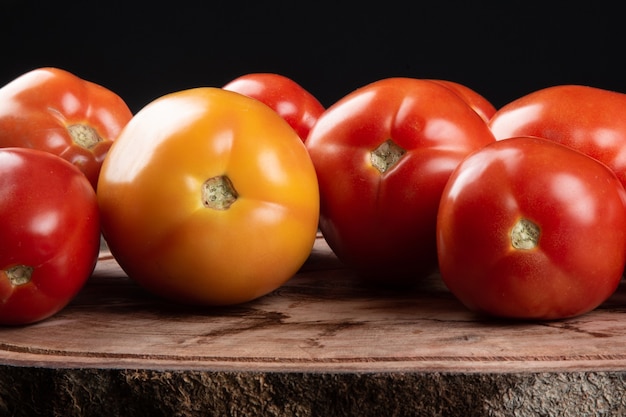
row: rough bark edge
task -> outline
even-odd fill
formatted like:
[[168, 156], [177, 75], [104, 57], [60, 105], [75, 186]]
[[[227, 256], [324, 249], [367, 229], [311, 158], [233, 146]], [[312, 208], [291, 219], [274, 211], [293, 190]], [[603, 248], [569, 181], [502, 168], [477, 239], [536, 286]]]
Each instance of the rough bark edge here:
[[626, 413], [626, 373], [616, 372], [481, 374], [427, 373], [264, 373], [91, 369], [59, 369], [0, 366], [0, 416], [151, 416], [291, 416], [447, 416], [525, 416], [530, 415], [553, 416], [618, 416]]

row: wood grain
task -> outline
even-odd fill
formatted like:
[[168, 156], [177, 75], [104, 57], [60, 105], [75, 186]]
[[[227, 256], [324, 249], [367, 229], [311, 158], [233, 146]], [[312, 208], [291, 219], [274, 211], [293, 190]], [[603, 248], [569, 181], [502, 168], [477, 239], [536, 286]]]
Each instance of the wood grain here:
[[339, 372], [528, 372], [626, 371], [626, 288], [622, 284], [614, 295], [596, 311], [574, 319], [549, 322], [509, 322], [483, 318], [467, 311], [447, 290], [435, 274], [410, 291], [383, 290], [364, 286], [335, 257], [320, 236], [309, 259], [300, 272], [281, 288], [253, 302], [226, 308], [187, 308], [152, 296], [128, 278], [109, 254], [103, 253], [92, 278], [76, 299], [56, 316], [35, 325], [0, 328], [0, 363], [13, 366], [64, 368], [242, 371]]

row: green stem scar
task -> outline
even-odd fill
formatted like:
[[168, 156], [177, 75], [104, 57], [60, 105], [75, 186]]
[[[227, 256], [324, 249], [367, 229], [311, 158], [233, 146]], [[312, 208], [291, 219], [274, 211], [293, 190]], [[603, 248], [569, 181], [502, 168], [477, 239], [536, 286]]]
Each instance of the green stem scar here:
[[511, 231], [510, 237], [513, 248], [523, 250], [529, 250], [538, 246], [541, 233], [539, 226], [529, 220], [521, 217], [514, 226]]
[[237, 200], [238, 195], [230, 179], [226, 175], [211, 177], [203, 183], [201, 193], [202, 202], [205, 207], [217, 210], [226, 210]]
[[34, 268], [30, 266], [24, 265], [15, 265], [5, 270], [5, 273], [10, 282], [14, 286], [18, 286], [26, 284], [30, 282]]
[[370, 153], [370, 159], [371, 163], [381, 174], [384, 173], [395, 165], [402, 157], [406, 152], [406, 150], [399, 146], [389, 138]]
[[67, 129], [73, 141], [78, 145], [86, 149], [90, 149], [94, 148], [97, 144], [103, 140], [98, 134], [96, 130], [90, 126], [81, 124], [75, 124], [67, 127]]

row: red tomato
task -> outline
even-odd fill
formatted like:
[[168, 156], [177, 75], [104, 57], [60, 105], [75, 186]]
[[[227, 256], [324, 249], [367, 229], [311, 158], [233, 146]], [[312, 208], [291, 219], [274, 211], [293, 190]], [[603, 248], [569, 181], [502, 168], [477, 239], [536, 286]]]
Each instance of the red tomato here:
[[258, 100], [217, 88], [199, 88], [174, 93], [157, 99], [138, 112], [113, 145], [103, 165], [98, 186], [98, 197], [101, 209], [103, 233], [115, 258], [130, 277], [155, 294], [184, 303], [203, 305], [227, 305], [249, 301], [276, 289], [295, 274], [309, 256], [316, 238], [319, 212], [319, 194], [316, 173], [304, 145], [293, 129], [278, 114]]
[[499, 141], [485, 147], [466, 158], [453, 173], [442, 195], [437, 224], [437, 238], [441, 277], [450, 290], [470, 309], [501, 317], [525, 319], [557, 319], [580, 315], [597, 307], [613, 293], [619, 284], [625, 264], [626, 230], [626, 192], [612, 171], [594, 159], [565, 146], [539, 138], [521, 137]]
[[61, 158], [46, 152], [27, 148], [1, 148], [0, 153], [0, 254], [0, 323], [14, 325], [31, 323], [42, 320], [56, 313], [67, 305], [82, 287], [93, 271], [98, 257], [100, 242], [100, 226], [96, 193], [86, 178], [77, 168]]
[[328, 108], [311, 131], [306, 144], [317, 171], [321, 197], [320, 228], [326, 240], [339, 259], [357, 270], [361, 276], [378, 283], [406, 284], [433, 271], [437, 263], [435, 230], [437, 209], [442, 191], [451, 172], [468, 153], [495, 141], [486, 123], [454, 92], [438, 83], [410, 78], [388, 78], [369, 84], [349, 94]]
[[540, 137], [569, 146], [595, 158], [606, 164], [616, 173], [622, 184], [626, 185], [626, 110], [626, 94], [591, 87], [576, 85], [560, 85], [539, 90], [517, 99], [499, 109], [488, 123], [497, 140], [517, 136], [533, 136]]
[[270, 73], [251, 73], [239, 77], [226, 84], [223, 89], [236, 92], [257, 99], [270, 107], [286, 120], [291, 127], [296, 131], [302, 141], [306, 140], [310, 130], [325, 109], [315, 96], [293, 80], [282, 75]]
[[0, 88], [0, 147], [25, 147], [43, 150], [57, 155], [77, 166], [86, 176], [95, 188], [101, 164], [112, 142], [132, 116], [131, 111], [120, 97], [104, 87], [82, 79], [64, 70], [53, 68], [41, 68], [26, 73]]
[[432, 79], [431, 81], [440, 83], [454, 91], [487, 122], [489, 121], [496, 112], [495, 106], [483, 96], [476, 91], [462, 84], [447, 80], [438, 80]]

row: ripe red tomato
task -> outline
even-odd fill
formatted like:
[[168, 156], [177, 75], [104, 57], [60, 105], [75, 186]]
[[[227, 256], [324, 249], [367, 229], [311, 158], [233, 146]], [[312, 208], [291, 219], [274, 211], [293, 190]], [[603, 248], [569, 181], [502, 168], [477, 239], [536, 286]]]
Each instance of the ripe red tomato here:
[[311, 131], [306, 144], [317, 171], [321, 197], [320, 228], [326, 240], [339, 259], [359, 272], [362, 277], [375, 282], [395, 285], [413, 283], [416, 279], [433, 271], [437, 265], [435, 228], [437, 210], [441, 193], [451, 172], [466, 155], [495, 140], [486, 124], [469, 105], [450, 89], [431, 81], [406, 78], [387, 78], [367, 85], [347, 95], [328, 108]]
[[319, 214], [319, 194], [316, 173], [303, 143], [293, 129], [273, 110], [258, 100], [218, 88], [199, 88], [173, 93], [156, 100], [138, 112], [114, 143], [103, 165], [98, 186], [98, 197], [101, 209], [103, 233], [113, 255], [130, 277], [154, 293], [179, 302], [202, 305], [225, 305], [250, 301], [275, 289], [293, 276], [309, 256], [316, 237]]
[[272, 73], [251, 73], [239, 77], [226, 84], [223, 89], [236, 92], [259, 100], [275, 110], [297, 133], [303, 142], [307, 139], [310, 130], [325, 109], [315, 96], [293, 80], [285, 76]]
[[536, 91], [512, 101], [498, 110], [490, 120], [489, 125], [497, 140], [517, 136], [533, 136], [540, 137], [569, 146], [595, 158], [606, 164], [616, 173], [622, 184], [626, 185], [626, 111], [626, 94], [592, 87], [576, 85], [559, 85]]
[[112, 142], [132, 116], [131, 111], [119, 96], [102, 86], [82, 79], [69, 72], [55, 68], [40, 68], [24, 74], [0, 88], [0, 147], [25, 147], [43, 150], [59, 156], [77, 166], [86, 176], [95, 188], [101, 164]]
[[626, 191], [612, 171], [594, 159], [563, 145], [539, 138], [519, 137], [495, 142], [468, 156], [453, 173], [442, 195], [437, 224], [437, 238], [441, 277], [450, 290], [470, 309], [501, 317], [525, 319], [556, 319], [576, 316], [592, 310], [608, 298], [618, 286], [625, 265], [626, 231]]
[[496, 112], [495, 106], [481, 94], [465, 85], [453, 81], [432, 79], [431, 81], [440, 83], [454, 91], [484, 119], [487, 123]]
[[58, 312], [68, 304], [82, 287], [93, 271], [98, 257], [100, 242], [100, 226], [96, 193], [86, 178], [75, 166], [55, 155], [42, 151], [25, 148], [1, 148], [0, 153], [0, 254], [0, 323], [7, 325], [27, 324], [42, 320]]

